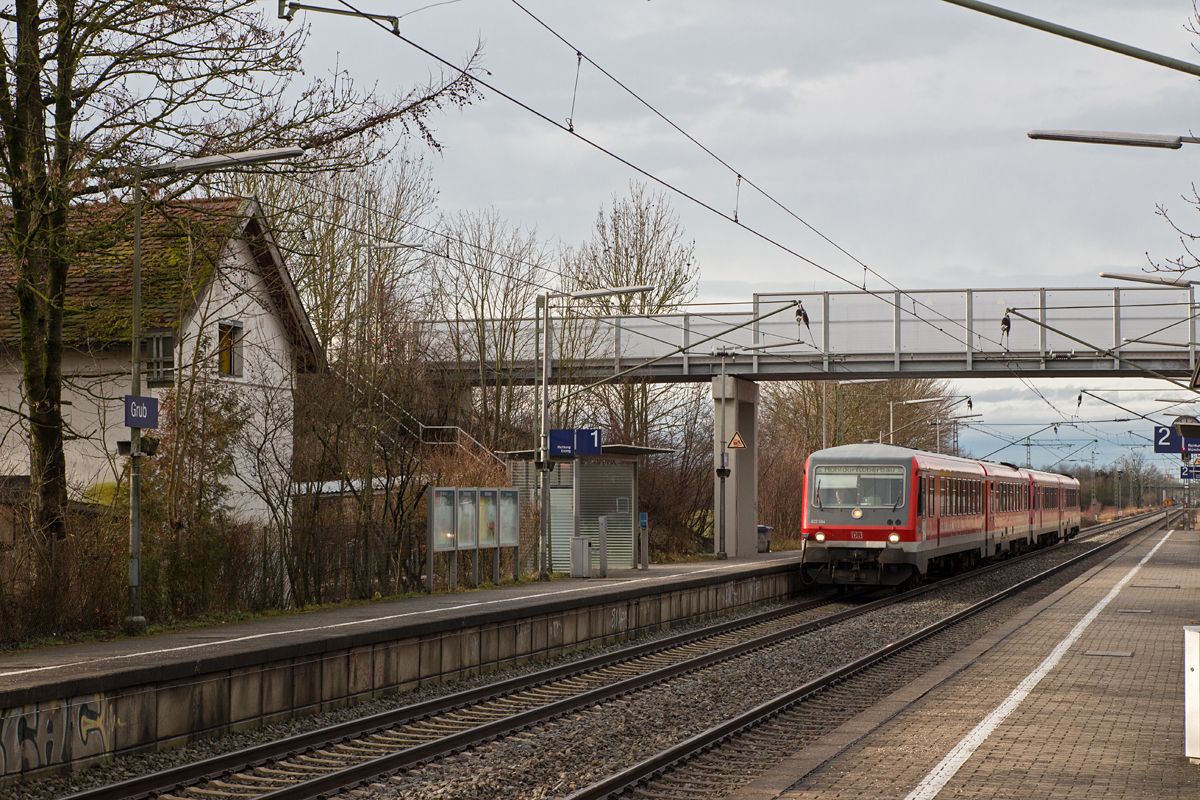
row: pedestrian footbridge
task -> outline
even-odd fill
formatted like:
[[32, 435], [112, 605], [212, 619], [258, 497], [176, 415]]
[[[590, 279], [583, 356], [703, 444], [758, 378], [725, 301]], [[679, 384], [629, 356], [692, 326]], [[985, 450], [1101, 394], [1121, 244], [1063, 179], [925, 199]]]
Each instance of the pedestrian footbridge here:
[[[705, 382], [720, 373], [719, 347], [735, 351], [726, 364], [727, 373], [752, 380], [876, 378], [1058, 377], [1189, 376], [1196, 365], [1196, 304], [1193, 287], [1131, 288], [1046, 288], [812, 292], [755, 294], [748, 310], [621, 316], [591, 316], [580, 301], [558, 300], [552, 310], [551, 381], [567, 383], [588, 383], [617, 375], [657, 382]], [[461, 319], [428, 323], [427, 332], [443, 366], [470, 382], [537, 382], [540, 339], [535, 318], [514, 321]]]

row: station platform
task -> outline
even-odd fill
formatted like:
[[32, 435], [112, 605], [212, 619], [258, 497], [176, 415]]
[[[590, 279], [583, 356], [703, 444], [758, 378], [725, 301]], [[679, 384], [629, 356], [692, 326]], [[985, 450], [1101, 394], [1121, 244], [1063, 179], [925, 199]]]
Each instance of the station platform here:
[[72, 769], [116, 755], [173, 746], [190, 740], [334, 708], [428, 684], [538, 660], [789, 599], [800, 585], [799, 550], [726, 560], [651, 566], [649, 570], [609, 570], [607, 578], [571, 579], [416, 597], [147, 637], [0, 656], [0, 787], [16, 778]]
[[908, 800], [956, 797], [1019, 798], [1192, 798], [1200, 796], [1200, 765], [1191, 763], [1184, 754], [1184, 626], [1200, 623], [1200, 532], [1157, 530], [1146, 535], [924, 675], [737, 791], [736, 800], [831, 800], [835, 798], [904, 798]]

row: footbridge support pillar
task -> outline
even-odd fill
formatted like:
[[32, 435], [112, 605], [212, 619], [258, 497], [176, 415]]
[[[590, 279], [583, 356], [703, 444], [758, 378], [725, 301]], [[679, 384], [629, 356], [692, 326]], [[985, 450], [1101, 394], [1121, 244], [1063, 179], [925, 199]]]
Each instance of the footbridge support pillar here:
[[[714, 406], [714, 463], [719, 469], [724, 451], [730, 473], [724, 482], [725, 494], [725, 553], [730, 558], [749, 556], [757, 552], [757, 413], [760, 390], [755, 382], [727, 375], [713, 378], [712, 391]], [[714, 469], [714, 553], [719, 553], [721, 545], [721, 479]]]

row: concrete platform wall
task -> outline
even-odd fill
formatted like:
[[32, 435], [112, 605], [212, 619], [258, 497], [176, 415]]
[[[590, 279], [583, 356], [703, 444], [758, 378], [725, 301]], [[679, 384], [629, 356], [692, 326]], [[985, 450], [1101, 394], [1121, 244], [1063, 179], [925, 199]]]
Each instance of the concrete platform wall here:
[[[507, 618], [448, 621], [438, 630], [396, 629], [395, 637], [356, 642], [352, 636], [291, 646], [292, 655], [283, 659], [270, 652], [235, 659], [238, 663], [195, 664], [191, 675], [119, 685], [111, 679], [90, 687], [69, 684], [58, 690], [70, 696], [28, 697], [0, 711], [0, 786], [11, 785], [21, 778], [65, 772], [120, 755], [170, 748], [198, 739], [334, 709], [429, 684], [471, 676], [595, 646], [633, 639], [681, 624], [707, 620], [791, 597], [799, 574], [790, 567], [708, 583], [694, 580], [665, 592], [562, 604]], [[36, 694], [53, 694], [58, 687], [48, 686]]]

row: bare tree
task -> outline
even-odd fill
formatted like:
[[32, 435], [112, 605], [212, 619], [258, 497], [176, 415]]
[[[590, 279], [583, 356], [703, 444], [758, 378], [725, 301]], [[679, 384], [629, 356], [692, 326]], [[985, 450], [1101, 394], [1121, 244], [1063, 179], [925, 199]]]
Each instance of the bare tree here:
[[[371, 168], [324, 172], [299, 178], [287, 171], [217, 176], [216, 185], [240, 195], [253, 195], [272, 216], [273, 232], [321, 344], [332, 362], [347, 357], [360, 333], [358, 327], [399, 304], [412, 306], [420, 295], [420, 276], [428, 257], [425, 251], [433, 246], [432, 228], [437, 194], [428, 163], [406, 146]], [[368, 312], [368, 299], [373, 300], [374, 312]]]
[[[268, 24], [261, 3], [242, 0], [222, 4], [185, 0], [165, 6], [128, 0], [77, 3], [64, 0], [16, 0], [0, 20], [0, 174], [12, 212], [12, 224], [5, 227], [5, 241], [14, 261], [26, 410], [30, 424], [34, 530], [56, 536], [62, 535], [66, 488], [61, 399], [64, 297], [75, 248], [68, 227], [77, 194], [92, 179], [122, 184], [134, 166], [173, 157], [296, 143], [321, 152], [328, 164], [366, 164], [391, 148], [386, 135], [398, 125], [434, 142], [427, 117], [441, 106], [469, 103], [473, 92], [467, 73], [455, 73], [390, 99], [358, 91], [344, 74], [298, 86], [305, 31]], [[465, 66], [474, 69], [476, 53]]]
[[509, 226], [494, 208], [475, 213], [464, 212], [446, 217], [442, 223], [445, 254], [432, 260], [430, 277], [438, 315], [450, 320], [450, 358], [472, 373], [478, 387], [473, 404], [479, 429], [488, 445], [499, 449], [514, 436], [514, 422], [529, 398], [518, 386], [514, 363], [530, 346], [529, 331], [520, 321], [532, 310], [538, 290], [545, 280], [547, 255], [535, 232]]
[[[610, 207], [599, 210], [590, 240], [576, 251], [566, 250], [562, 256], [564, 280], [567, 290], [614, 288], [628, 286], [654, 286], [654, 291], [594, 298], [576, 306], [580, 313], [614, 315], [649, 314], [672, 312], [695, 297], [699, 273], [693, 243], [686, 240], [682, 226], [665, 194], [648, 191], [644, 184], [632, 181], [627, 197], [614, 195]], [[670, 386], [654, 386], [644, 381], [631, 380], [598, 389], [590, 395], [592, 408], [582, 413], [606, 429], [618, 440], [636, 444], [648, 444], [660, 426], [666, 424], [687, 400], [687, 393]]]

